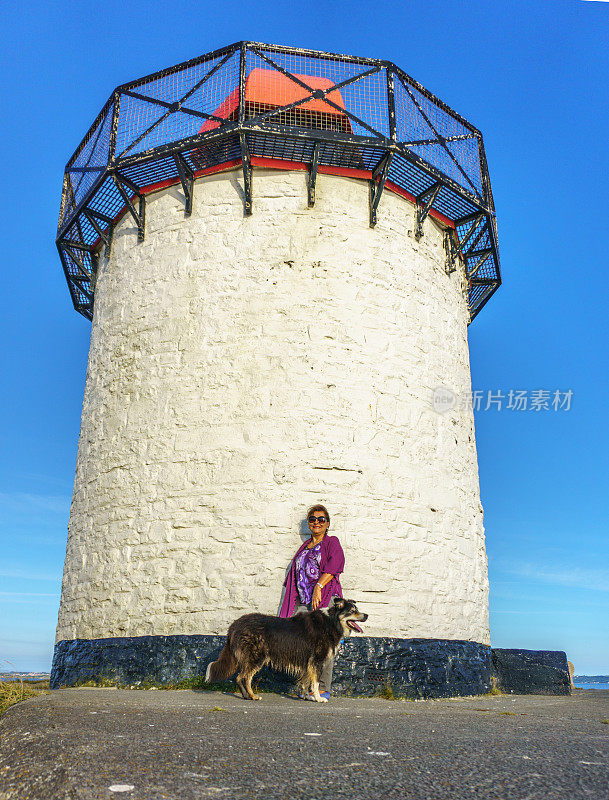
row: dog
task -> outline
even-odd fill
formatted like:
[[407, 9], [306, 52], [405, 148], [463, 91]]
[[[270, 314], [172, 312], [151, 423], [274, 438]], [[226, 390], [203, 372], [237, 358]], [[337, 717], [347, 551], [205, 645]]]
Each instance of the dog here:
[[257, 613], [246, 614], [232, 623], [228, 630], [226, 643], [217, 660], [207, 666], [205, 681], [210, 682], [227, 679], [237, 672], [236, 682], [244, 699], [259, 700], [252, 690], [251, 681], [258, 671], [267, 664], [273, 668], [296, 676], [305, 697], [309, 691], [316, 702], [328, 702], [319, 694], [319, 671], [327, 660], [334, 658], [342, 639], [350, 635], [352, 630], [363, 632], [356, 622], [365, 622], [369, 616], [358, 611], [355, 601], [333, 597], [329, 607], [311, 612], [300, 612], [288, 619]]

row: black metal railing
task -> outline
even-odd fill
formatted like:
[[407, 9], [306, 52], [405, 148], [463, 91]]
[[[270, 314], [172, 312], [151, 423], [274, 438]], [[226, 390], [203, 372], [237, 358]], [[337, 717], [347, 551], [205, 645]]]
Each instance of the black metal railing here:
[[314, 203], [317, 171], [336, 166], [370, 180], [370, 225], [375, 225], [380, 197], [385, 186], [406, 193], [415, 203], [414, 235], [423, 236], [423, 221], [431, 213], [446, 221], [446, 270], [452, 272], [461, 258], [468, 278], [470, 319], [474, 318], [501, 283], [495, 214], [481, 132], [391, 62], [279, 46], [241, 42], [121, 86], [114, 91], [65, 168], [57, 244], [75, 309], [91, 320], [100, 245], [109, 254], [115, 222], [126, 211], [135, 219], [140, 240], [145, 236], [145, 193], [179, 181], [183, 185], [186, 214], [191, 212], [194, 180], [207, 172], [238, 165], [243, 169], [245, 214], [252, 213], [251, 173], [255, 159], [276, 159], [309, 165], [309, 205]]

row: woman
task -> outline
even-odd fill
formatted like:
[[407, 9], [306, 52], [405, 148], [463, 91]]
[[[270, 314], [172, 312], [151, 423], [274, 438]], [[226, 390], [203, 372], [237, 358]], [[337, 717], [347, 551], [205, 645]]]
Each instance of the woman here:
[[[335, 595], [342, 597], [342, 589], [338, 576], [343, 572], [345, 560], [343, 550], [337, 537], [329, 536], [330, 516], [326, 508], [319, 504], [311, 507], [307, 514], [308, 523], [311, 536], [298, 550], [293, 559], [284, 584], [285, 592], [279, 616], [285, 618], [292, 616], [299, 611], [312, 610], [328, 607], [331, 599]], [[330, 696], [333, 666], [333, 661], [329, 661], [324, 667], [320, 676], [320, 694], [327, 700]]]

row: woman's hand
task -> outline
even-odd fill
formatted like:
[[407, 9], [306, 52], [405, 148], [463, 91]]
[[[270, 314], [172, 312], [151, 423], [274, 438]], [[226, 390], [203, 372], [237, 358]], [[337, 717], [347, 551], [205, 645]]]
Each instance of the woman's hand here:
[[311, 604], [312, 610], [315, 611], [319, 606], [321, 602], [321, 588], [318, 583], [314, 587], [312, 595]]

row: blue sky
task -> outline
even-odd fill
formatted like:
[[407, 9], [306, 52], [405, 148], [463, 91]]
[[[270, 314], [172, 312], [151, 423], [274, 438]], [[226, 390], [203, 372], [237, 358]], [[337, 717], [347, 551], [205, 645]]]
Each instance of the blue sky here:
[[192, 3], [130, 2], [4, 2], [0, 14], [3, 29], [0, 144], [4, 177], [0, 214], [5, 221], [2, 243], [0, 443], [0, 656], [19, 669], [49, 669], [56, 622], [90, 330], [90, 324], [73, 310], [54, 243], [63, 167], [112, 89], [119, 84], [243, 38], [390, 59], [483, 130], [497, 209], [504, 284], [470, 327], [473, 387], [480, 390], [573, 390], [570, 411], [479, 410], [475, 415], [491, 585], [491, 627], [494, 646], [566, 650], [578, 673], [609, 673], [609, 591], [607, 370], [608, 234], [605, 181], [609, 172], [607, 134], [609, 99], [609, 3], [556, 0], [550, 3], [496, 0], [321, 3], [313, 2]]

